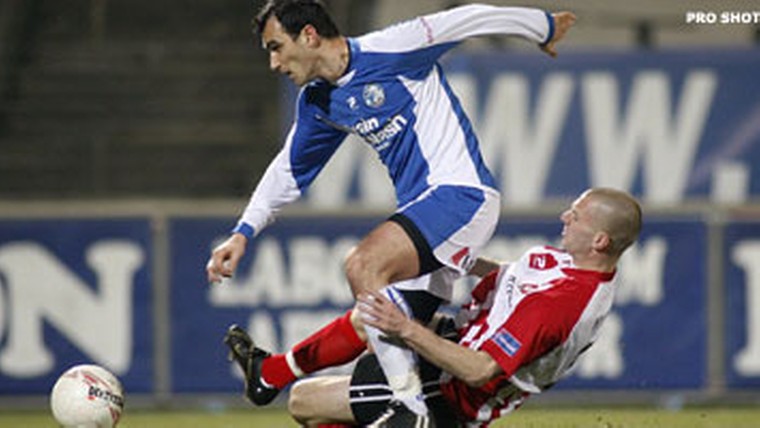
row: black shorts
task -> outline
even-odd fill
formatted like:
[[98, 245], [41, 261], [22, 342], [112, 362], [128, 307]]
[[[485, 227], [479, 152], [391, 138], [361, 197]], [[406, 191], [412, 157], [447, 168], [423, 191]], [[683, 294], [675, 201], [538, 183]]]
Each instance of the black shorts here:
[[443, 264], [435, 257], [429, 244], [423, 234], [411, 219], [401, 213], [396, 213], [387, 220], [397, 223], [402, 228], [412, 241], [414, 245], [418, 255], [420, 269], [418, 275], [421, 276], [443, 267]]
[[[349, 391], [349, 402], [355, 419], [359, 425], [365, 426], [373, 422], [384, 413], [392, 397], [392, 393], [385, 376], [374, 354], [367, 354], [359, 359], [352, 374]], [[420, 372], [426, 404], [438, 428], [453, 428], [463, 426], [458, 422], [449, 405], [441, 394], [439, 386], [440, 369], [420, 358]]]
[[428, 291], [416, 290], [398, 290], [402, 295], [406, 303], [410, 309], [413, 317], [424, 324], [428, 324], [440, 306], [443, 301], [442, 299], [427, 292]]

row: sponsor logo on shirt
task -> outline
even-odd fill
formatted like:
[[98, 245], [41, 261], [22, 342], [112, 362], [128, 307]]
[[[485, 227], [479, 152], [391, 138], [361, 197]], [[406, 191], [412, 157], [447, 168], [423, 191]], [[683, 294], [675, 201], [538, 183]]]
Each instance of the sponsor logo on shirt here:
[[511, 333], [506, 330], [502, 328], [496, 334], [493, 339], [494, 343], [508, 355], [512, 358], [518, 352], [522, 345]]
[[538, 270], [548, 270], [554, 268], [559, 264], [552, 254], [546, 253], [541, 254], [531, 254], [530, 257], [529, 264], [530, 268]]
[[363, 119], [355, 124], [354, 128], [362, 137], [373, 132], [380, 126], [379, 121], [376, 117], [373, 117], [368, 119]]
[[376, 150], [380, 151], [388, 147], [391, 139], [403, 130], [404, 126], [408, 124], [408, 120], [400, 114], [398, 114], [390, 119], [384, 126], [380, 126], [378, 119], [373, 117], [359, 122], [355, 125], [355, 129], [363, 139], [372, 145]]

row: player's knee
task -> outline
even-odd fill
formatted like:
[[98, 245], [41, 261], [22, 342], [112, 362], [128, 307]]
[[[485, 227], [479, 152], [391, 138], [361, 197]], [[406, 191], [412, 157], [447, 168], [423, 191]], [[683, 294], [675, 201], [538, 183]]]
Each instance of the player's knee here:
[[385, 259], [370, 249], [364, 249], [360, 246], [351, 250], [346, 257], [344, 265], [345, 275], [355, 296], [368, 291], [378, 291], [382, 288], [401, 276], [399, 273], [399, 268], [390, 260]]
[[367, 342], [368, 338], [366, 332], [364, 328], [364, 324], [361, 319], [360, 312], [355, 306], [349, 316], [349, 320], [357, 335], [362, 341]]
[[302, 425], [307, 425], [312, 417], [311, 411], [309, 388], [305, 387], [303, 383], [298, 382], [292, 386], [290, 392], [288, 400], [288, 411], [292, 418]]
[[370, 264], [364, 252], [358, 249], [358, 247], [355, 247], [350, 250], [345, 259], [344, 266], [344, 270], [347, 278], [352, 289], [355, 294], [364, 291], [364, 286], [368, 281], [372, 274]]

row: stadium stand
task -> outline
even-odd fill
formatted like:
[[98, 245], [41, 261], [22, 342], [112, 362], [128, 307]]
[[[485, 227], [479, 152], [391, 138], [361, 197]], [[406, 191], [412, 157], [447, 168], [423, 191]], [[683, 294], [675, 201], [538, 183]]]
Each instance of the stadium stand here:
[[109, 2], [62, 2], [41, 0], [19, 6], [29, 18], [17, 30], [20, 52], [6, 68], [17, 78], [4, 80], [12, 86], [3, 101], [5, 125], [0, 132], [0, 179], [4, 195], [18, 197], [166, 195], [179, 194], [199, 196], [213, 195], [221, 189], [244, 192], [250, 187], [251, 171], [264, 168], [274, 149], [258, 141], [277, 141], [277, 79], [268, 71], [264, 53], [251, 47], [250, 14], [248, 4], [205, 2], [173, 5], [172, 9], [151, 1]]

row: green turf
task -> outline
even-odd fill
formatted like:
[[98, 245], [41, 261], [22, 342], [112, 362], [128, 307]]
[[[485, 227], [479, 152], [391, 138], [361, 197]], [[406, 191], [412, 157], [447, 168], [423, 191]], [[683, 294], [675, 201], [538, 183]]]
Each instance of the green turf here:
[[[496, 428], [615, 428], [638, 427], [687, 428], [747, 428], [760, 426], [760, 410], [750, 409], [720, 409], [712, 408], [683, 410], [676, 412], [646, 409], [606, 409], [602, 408], [571, 410], [533, 409], [521, 410], [492, 424]], [[187, 412], [148, 412], [134, 411], [124, 415], [120, 428], [187, 428], [191, 427], [214, 428], [249, 428], [253, 427], [286, 428], [298, 426], [281, 410], [253, 410], [249, 411], [232, 411], [220, 413]], [[12, 427], [37, 428], [56, 426], [51, 416], [43, 412], [16, 412], [2, 411], [0, 415], [0, 427]]]

